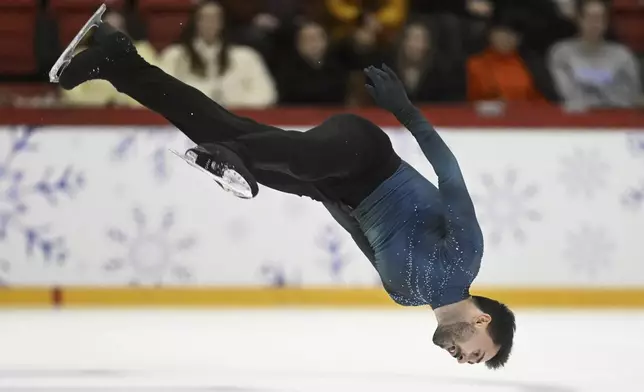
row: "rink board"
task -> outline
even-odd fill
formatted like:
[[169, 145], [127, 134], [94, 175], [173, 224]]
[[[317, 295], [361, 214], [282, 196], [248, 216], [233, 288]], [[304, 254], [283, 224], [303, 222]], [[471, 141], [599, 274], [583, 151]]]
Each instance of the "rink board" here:
[[[167, 152], [192, 146], [181, 134], [169, 127], [7, 126], [0, 128], [0, 282], [9, 288], [0, 292], [0, 304], [131, 305], [215, 306], [344, 305], [394, 306], [379, 287], [378, 276], [345, 232], [332, 220], [323, 207], [311, 201], [261, 188], [259, 197], [251, 201], [234, 199]], [[644, 306], [644, 133], [639, 129], [488, 129], [478, 132], [446, 127], [440, 131], [458, 158], [485, 234], [486, 247], [482, 268], [472, 292], [502, 298], [518, 306]], [[431, 168], [412, 137], [406, 131], [388, 129], [397, 152], [431, 180], [436, 180]]]

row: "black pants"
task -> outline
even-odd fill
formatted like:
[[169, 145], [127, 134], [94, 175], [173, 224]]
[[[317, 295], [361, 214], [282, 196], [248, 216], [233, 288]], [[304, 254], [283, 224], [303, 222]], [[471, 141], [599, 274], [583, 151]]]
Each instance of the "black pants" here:
[[341, 114], [332, 116], [320, 125], [305, 132], [283, 130], [232, 114], [202, 93], [149, 64], [133, 51], [124, 51], [101, 68], [99, 78], [107, 80], [120, 92], [126, 94], [148, 108], [162, 115], [195, 143], [221, 143], [239, 153], [259, 183], [273, 189], [322, 201], [338, 201], [354, 208], [384, 180], [394, 173], [401, 161], [394, 151], [387, 135], [377, 126], [364, 118], [350, 114]]

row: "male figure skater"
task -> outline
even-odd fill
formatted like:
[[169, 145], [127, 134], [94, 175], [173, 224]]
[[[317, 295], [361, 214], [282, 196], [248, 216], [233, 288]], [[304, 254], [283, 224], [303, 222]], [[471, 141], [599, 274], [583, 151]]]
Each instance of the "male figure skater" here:
[[[309, 197], [323, 203], [337, 222], [346, 229], [379, 273], [384, 287], [394, 301], [403, 306], [430, 305], [439, 323], [432, 340], [461, 363], [485, 363], [490, 368], [499, 368], [505, 364], [510, 354], [515, 328], [514, 314], [504, 305], [488, 298], [470, 295], [469, 288], [479, 270], [483, 247], [483, 238], [467, 188], [455, 157], [436, 131], [409, 101], [403, 86], [392, 70], [371, 67], [365, 70], [370, 82], [366, 87], [378, 105], [392, 113], [415, 137], [438, 176], [438, 189], [395, 153], [387, 135], [376, 125], [361, 117], [349, 114], [335, 115], [306, 132], [287, 131], [233, 115], [206, 96], [149, 64], [139, 56], [128, 37], [100, 21], [104, 5], [80, 32], [50, 73], [51, 80], [69, 90], [91, 79], [108, 80], [120, 91], [162, 115], [199, 146], [186, 152], [186, 159], [210, 174], [221, 186], [241, 197], [251, 198], [258, 194], [258, 183], [283, 192]], [[71, 58], [80, 40], [87, 40], [89, 48]]]

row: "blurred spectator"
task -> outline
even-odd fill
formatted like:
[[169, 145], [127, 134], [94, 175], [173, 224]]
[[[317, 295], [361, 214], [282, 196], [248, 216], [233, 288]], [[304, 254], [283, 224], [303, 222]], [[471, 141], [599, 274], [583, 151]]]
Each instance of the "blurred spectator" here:
[[[69, 91], [61, 89], [61, 103], [65, 105], [74, 106], [107, 106], [109, 105], [137, 107], [141, 105], [136, 101], [125, 95], [118, 92], [109, 82], [100, 80], [95, 80], [83, 84]], [[152, 64], [157, 64], [157, 53], [150, 43], [144, 40], [135, 41], [135, 46], [139, 54], [145, 59]], [[116, 11], [109, 11], [104, 15], [103, 20], [128, 35], [129, 33], [126, 28], [126, 23], [124, 15]]]
[[296, 34], [295, 53], [285, 58], [278, 72], [278, 81], [281, 103], [290, 105], [305, 104], [329, 104], [340, 105], [344, 104], [347, 87], [348, 72], [340, 66], [329, 50], [329, 41], [326, 31], [317, 23], [310, 22], [304, 24]]
[[389, 46], [386, 38], [382, 33], [382, 29], [380, 24], [373, 15], [366, 15], [351, 35], [339, 41], [337, 46], [341, 61], [345, 67], [351, 70], [361, 70], [369, 65], [380, 64], [383, 60]]
[[281, 26], [281, 21], [277, 16], [265, 11], [265, 0], [219, 0], [226, 13], [227, 20], [231, 27], [229, 30], [229, 38], [236, 43], [250, 46], [257, 50], [268, 60], [271, 55], [273, 38], [272, 36]]
[[430, 28], [430, 24], [422, 21], [416, 21], [410, 23], [405, 27], [400, 44], [396, 45], [397, 49], [393, 59], [389, 61], [405, 85], [410, 99], [421, 102], [452, 102], [465, 100], [465, 86], [464, 69], [439, 51], [435, 44], [436, 36]]
[[365, 36], [373, 31], [383, 34], [392, 39], [406, 19], [408, 11], [408, 0], [324, 0], [326, 4], [333, 28], [333, 39], [343, 39], [353, 34], [356, 29], [364, 29], [360, 34]]
[[[493, 15], [497, 19], [507, 15], [512, 15], [517, 22], [516, 27], [522, 36], [523, 45], [539, 55], [544, 55], [553, 43], [572, 36], [575, 32], [575, 26], [574, 21], [562, 13], [558, 5], [552, 0], [489, 0], [494, 9]], [[468, 0], [471, 1], [485, 1], [483, 0]]]
[[631, 107], [641, 104], [642, 91], [639, 71], [636, 59], [629, 49], [620, 44], [606, 41], [605, 37], [608, 21], [608, 6], [600, 0], [587, 0], [581, 2], [578, 10], [579, 32], [578, 36], [556, 44], [551, 50], [549, 62], [559, 92], [571, 109], [583, 109], [597, 107]]
[[492, 22], [489, 34], [489, 46], [483, 53], [470, 57], [467, 63], [468, 89], [468, 99], [474, 101], [498, 100], [503, 101], [533, 101], [558, 100], [548, 73], [541, 58], [526, 50], [518, 51], [521, 37], [512, 21], [501, 18]]
[[234, 45], [230, 43], [226, 34], [223, 9], [218, 1], [204, 0], [196, 7], [182, 34], [181, 42], [166, 49], [162, 54], [161, 64], [165, 71], [197, 89], [224, 106], [231, 107], [263, 108], [275, 104], [277, 97], [274, 82], [260, 55], [250, 47]]
[[299, 25], [307, 20], [323, 20], [326, 13], [323, 0], [304, 1], [296, 0], [220, 0], [231, 26], [235, 26], [230, 33], [230, 39], [238, 44], [251, 46], [262, 54], [269, 67], [273, 70], [279, 65], [281, 56], [288, 55], [292, 52], [293, 44], [293, 37]]
[[561, 15], [570, 20], [574, 21], [577, 16], [576, 7], [577, 0], [551, 0], [558, 8]]
[[[524, 45], [536, 53], [543, 54], [555, 42], [573, 35], [575, 31], [575, 27], [573, 21], [561, 11], [555, 0], [420, 0], [412, 0], [411, 5], [412, 12], [418, 12], [428, 14], [451, 14], [466, 17], [472, 22], [497, 20], [511, 14], [517, 22], [516, 29], [521, 34]], [[483, 49], [467, 35], [468, 40], [465, 44], [468, 51]]]

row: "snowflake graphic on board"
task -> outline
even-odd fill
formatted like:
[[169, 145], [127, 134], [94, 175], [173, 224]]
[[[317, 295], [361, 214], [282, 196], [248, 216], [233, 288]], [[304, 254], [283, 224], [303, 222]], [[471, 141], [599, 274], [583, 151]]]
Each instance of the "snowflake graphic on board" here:
[[598, 190], [604, 189], [608, 176], [610, 168], [608, 164], [603, 160], [598, 150], [589, 150], [575, 149], [573, 153], [560, 158], [560, 166], [559, 179], [570, 195], [575, 196], [581, 195], [587, 198], [592, 198]]
[[281, 288], [291, 286], [299, 286], [301, 283], [301, 270], [296, 270], [288, 271], [282, 263], [271, 262], [267, 262], [260, 267], [260, 273], [270, 287]]
[[[125, 162], [140, 152], [150, 159], [152, 172], [155, 178], [160, 181], [164, 181], [169, 178], [168, 151], [171, 147], [175, 146], [177, 141], [182, 142], [187, 150], [195, 145], [181, 133], [173, 128], [156, 128], [154, 129], [137, 129], [126, 133], [110, 150], [110, 159], [114, 162]], [[181, 151], [181, 147], [177, 149]]]
[[[633, 185], [622, 194], [621, 201], [623, 206], [629, 210], [633, 211], [633, 212], [641, 210], [644, 205], [644, 169], [641, 178], [638, 184]], [[644, 132], [639, 132], [637, 133], [632, 133], [627, 136], [627, 143], [629, 152], [636, 158], [640, 158], [644, 163]]]
[[[28, 257], [37, 256], [48, 262], [64, 263], [68, 255], [68, 250], [63, 236], [56, 233], [53, 222], [43, 219], [43, 213], [32, 213], [35, 204], [44, 202], [48, 208], [55, 209], [63, 199], [73, 198], [79, 189], [83, 187], [85, 181], [83, 175], [70, 165], [60, 168], [47, 165], [41, 167], [37, 165], [23, 166], [23, 162], [38, 150], [38, 144], [34, 141], [36, 128], [31, 127], [21, 127], [2, 133], [2, 144], [3, 148], [0, 152], [0, 242], [9, 240], [15, 235], [22, 237], [25, 245], [25, 252]], [[6, 151], [3, 146], [9, 147]]]
[[625, 192], [622, 196], [622, 205], [627, 209], [633, 212], [640, 211], [644, 205], [644, 180], [642, 180], [641, 184], [632, 187]]
[[530, 204], [539, 191], [535, 185], [519, 185], [516, 170], [507, 170], [502, 178], [496, 178], [487, 174], [482, 175], [482, 182], [486, 193], [479, 195], [473, 195], [473, 199], [476, 205], [478, 218], [486, 224], [490, 242], [495, 245], [500, 243], [504, 234], [511, 234], [516, 241], [525, 241], [525, 233], [523, 227], [526, 223], [538, 221], [542, 218], [539, 212], [532, 208]]
[[583, 224], [578, 230], [568, 232], [566, 237], [567, 241], [563, 253], [564, 257], [570, 264], [574, 271], [583, 273], [591, 277], [595, 277], [604, 268], [610, 265], [612, 253], [615, 249], [615, 245], [609, 237], [607, 230], [598, 226], [592, 226], [588, 224]]
[[628, 148], [632, 155], [639, 158], [644, 158], [644, 132], [637, 132], [635, 133], [631, 133], [627, 135]]
[[0, 287], [8, 286], [8, 282], [9, 274], [11, 270], [11, 265], [8, 260], [4, 259], [0, 259]]
[[342, 279], [342, 275], [349, 262], [343, 251], [343, 241], [339, 231], [334, 225], [326, 225], [316, 240], [317, 245], [325, 251], [326, 257], [321, 262], [329, 272], [331, 277], [337, 281]]
[[134, 227], [134, 232], [129, 232], [121, 228], [110, 228], [107, 232], [108, 239], [122, 247], [123, 253], [119, 256], [110, 259], [104, 266], [104, 270], [110, 273], [125, 271], [131, 276], [130, 283], [134, 285], [141, 284], [154, 284], [159, 285], [168, 281], [186, 282], [192, 280], [192, 274], [187, 267], [177, 262], [181, 254], [194, 246], [195, 238], [189, 235], [175, 236], [172, 231], [175, 226], [175, 214], [169, 209], [161, 218], [161, 222], [154, 225], [150, 223], [148, 217], [138, 208], [134, 208], [132, 212], [132, 219]]

